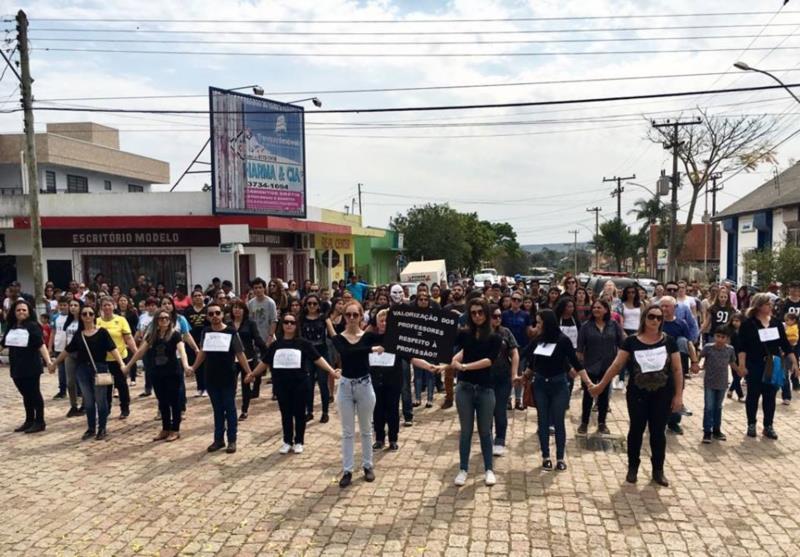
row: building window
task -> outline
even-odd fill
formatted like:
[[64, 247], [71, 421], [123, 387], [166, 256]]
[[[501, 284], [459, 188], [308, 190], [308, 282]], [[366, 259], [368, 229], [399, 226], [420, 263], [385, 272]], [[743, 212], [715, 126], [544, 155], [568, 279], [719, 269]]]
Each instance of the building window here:
[[56, 177], [55, 172], [51, 171], [45, 171], [45, 188], [44, 193], [56, 193]]
[[83, 176], [67, 175], [67, 193], [88, 193], [88, 179]]
[[109, 284], [125, 285], [125, 289], [136, 283], [137, 276], [144, 275], [155, 283], [163, 283], [169, 292], [173, 292], [177, 285], [188, 285], [188, 268], [186, 255], [170, 254], [142, 254], [130, 253], [125, 250], [111, 250], [119, 253], [107, 254], [90, 254], [82, 256], [82, 273], [85, 281], [89, 281], [99, 273], [103, 274]]
[[112, 191], [112, 184], [110, 180], [104, 180], [104, 190], [107, 191]]
[[144, 187], [140, 185], [130, 184], [128, 186], [128, 192], [131, 193], [143, 193], [144, 191]]
[[800, 228], [788, 228], [786, 234], [786, 244], [794, 246], [800, 246]]

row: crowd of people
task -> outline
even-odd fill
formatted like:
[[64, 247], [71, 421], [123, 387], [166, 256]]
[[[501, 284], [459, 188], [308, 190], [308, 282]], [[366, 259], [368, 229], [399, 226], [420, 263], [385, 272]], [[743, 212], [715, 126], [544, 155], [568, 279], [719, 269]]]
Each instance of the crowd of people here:
[[[777, 283], [761, 294], [725, 282], [704, 287], [683, 280], [656, 285], [651, 294], [633, 281], [620, 290], [610, 279], [597, 292], [582, 287], [577, 277], [567, 274], [562, 283], [545, 289], [537, 282], [500, 280], [477, 285], [468, 280], [418, 285], [413, 293], [400, 283], [371, 288], [354, 276], [325, 288], [311, 282], [253, 279], [247, 294], [236, 294], [230, 281], [215, 279], [206, 287], [176, 287], [173, 293], [141, 276], [127, 293], [98, 274], [89, 286], [73, 281], [64, 292], [47, 283], [44, 295], [46, 310], [37, 316], [32, 299], [15, 282], [5, 289], [2, 347], [8, 350], [11, 376], [24, 401], [25, 420], [15, 431], [30, 434], [46, 430], [41, 378], [44, 369], [58, 376], [56, 399], [69, 399], [68, 418], [84, 416], [87, 427], [81, 439], [106, 440], [115, 395], [121, 420], [131, 415], [131, 395], [144, 369], [140, 398], [156, 396], [161, 427], [152, 441], [177, 442], [187, 407], [187, 385], [194, 387], [196, 396], [210, 398], [214, 419], [213, 441], [206, 450], [235, 453], [239, 424], [249, 418], [252, 400], [261, 397], [262, 384], [268, 384], [279, 407], [283, 436], [279, 454], [304, 453], [306, 423], [313, 421], [317, 386], [321, 423], [328, 423], [330, 403], [337, 403], [342, 439], [342, 488], [353, 482], [357, 421], [365, 481], [375, 480], [373, 451], [399, 451], [400, 429], [412, 426], [422, 404], [431, 409], [437, 392], [443, 392], [442, 410], [455, 406], [460, 428], [458, 486], [467, 483], [474, 425], [477, 429], [486, 485], [495, 484], [494, 459], [505, 454], [509, 412], [536, 407], [543, 470], [566, 470], [566, 415], [576, 379], [583, 390], [577, 435], [586, 435], [595, 409], [598, 435], [609, 435], [610, 391], [624, 389], [629, 420], [627, 481], [636, 483], [644, 432], [648, 429], [653, 479], [658, 485], [669, 485], [664, 473], [667, 432], [683, 435], [682, 417], [693, 413], [683, 403], [684, 383], [703, 370], [704, 403], [701, 442], [725, 441], [721, 412], [725, 397], [746, 403], [746, 436], [756, 437], [760, 400], [764, 438], [778, 440], [774, 422], [778, 391], [786, 405], [799, 388], [797, 359], [800, 282], [790, 283], [783, 298]], [[452, 360], [444, 362], [399, 356], [386, 335], [388, 312], [399, 306], [450, 312], [460, 324]], [[555, 466], [550, 454], [551, 434], [555, 442]]]

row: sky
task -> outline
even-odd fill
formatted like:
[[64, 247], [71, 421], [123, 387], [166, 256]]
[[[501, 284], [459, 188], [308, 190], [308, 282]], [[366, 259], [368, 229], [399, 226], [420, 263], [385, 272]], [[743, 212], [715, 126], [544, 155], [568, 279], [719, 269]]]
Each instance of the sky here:
[[[209, 137], [208, 115], [86, 113], [85, 107], [161, 110], [208, 110], [208, 87], [234, 88], [258, 83], [272, 100], [289, 101], [315, 96], [323, 102], [322, 110], [517, 103], [773, 85], [767, 76], [732, 69], [737, 59], [773, 72], [788, 83], [800, 82], [800, 0], [721, 0], [598, 0], [568, 3], [552, 0], [355, 1], [341, 0], [215, 0], [142, 2], [129, 0], [72, 1], [1, 2], [6, 38], [14, 38], [13, 14], [22, 7], [30, 19], [31, 64], [37, 108], [73, 108], [79, 111], [36, 111], [36, 129], [43, 131], [46, 122], [93, 121], [121, 129], [121, 148], [170, 162], [173, 184]], [[483, 220], [512, 223], [522, 244], [572, 241], [569, 230], [578, 229], [578, 241], [590, 240], [595, 218], [586, 208], [601, 206], [601, 220], [615, 217], [617, 203], [603, 177], [636, 175], [635, 182], [653, 190], [661, 169], [671, 169], [671, 154], [646, 139], [651, 119], [692, 118], [700, 106], [718, 117], [765, 114], [776, 119], [775, 143], [800, 127], [800, 106], [783, 90], [766, 91], [585, 104], [387, 113], [315, 114], [316, 107], [305, 102], [308, 204], [339, 210], [353, 206], [359, 182], [363, 191], [362, 219], [368, 226], [387, 227], [392, 216], [424, 203], [446, 202], [461, 211], [476, 211]], [[721, 210], [793, 163], [800, 148], [800, 136], [780, 146], [776, 165], [762, 165], [757, 171], [728, 177], [717, 199]], [[0, 81], [0, 109], [16, 108], [19, 96], [15, 77], [7, 71]], [[650, 195], [643, 187], [628, 185], [622, 196], [623, 220], [635, 224], [628, 212], [636, 200]], [[23, 127], [21, 113], [0, 114], [0, 133], [19, 133]], [[195, 173], [182, 182], [178, 191], [200, 189], [211, 176]], [[685, 206], [690, 193], [682, 188], [679, 202]]]

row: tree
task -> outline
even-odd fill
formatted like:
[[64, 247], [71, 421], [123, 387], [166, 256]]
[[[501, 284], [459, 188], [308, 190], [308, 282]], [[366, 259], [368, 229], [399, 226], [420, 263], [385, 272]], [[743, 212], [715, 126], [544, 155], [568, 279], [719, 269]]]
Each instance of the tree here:
[[[699, 109], [701, 121], [700, 125], [678, 127], [678, 138], [680, 145], [678, 155], [691, 189], [691, 198], [683, 231], [684, 235], [691, 229], [698, 197], [713, 174], [744, 170], [749, 171], [754, 170], [760, 163], [775, 163], [775, 155], [771, 138], [776, 126], [776, 120], [763, 115], [727, 118], [710, 115], [705, 109]], [[669, 127], [659, 128], [651, 128], [648, 133], [648, 140], [657, 143], [671, 143], [673, 130]], [[680, 250], [683, 242], [676, 242], [676, 247]]]
[[621, 219], [617, 218], [602, 223], [599, 228], [599, 234], [595, 235], [594, 242], [596, 248], [605, 253], [610, 254], [614, 257], [618, 271], [622, 272], [624, 262], [629, 256], [631, 252], [633, 242], [631, 232], [629, 227], [623, 223]]
[[472, 258], [472, 247], [467, 238], [462, 215], [445, 204], [427, 204], [423, 206], [410, 208], [405, 215], [398, 215], [390, 220], [390, 227], [404, 235], [404, 250], [411, 260], [446, 259], [447, 269], [458, 270], [465, 269]]
[[640, 233], [648, 233], [651, 225], [656, 224], [663, 228], [662, 225], [668, 221], [669, 215], [668, 207], [661, 202], [660, 198], [656, 197], [655, 198], [637, 199], [634, 204], [634, 208], [628, 211], [628, 214], [634, 215], [636, 221], [643, 223], [640, 229]]
[[777, 281], [785, 284], [797, 279], [800, 274], [800, 247], [793, 245], [787, 245], [782, 247], [772, 248], [764, 248], [757, 250], [750, 250], [744, 254], [744, 266], [746, 277], [742, 282], [748, 282], [754, 272], [756, 284], [760, 289], [766, 289], [770, 282]]

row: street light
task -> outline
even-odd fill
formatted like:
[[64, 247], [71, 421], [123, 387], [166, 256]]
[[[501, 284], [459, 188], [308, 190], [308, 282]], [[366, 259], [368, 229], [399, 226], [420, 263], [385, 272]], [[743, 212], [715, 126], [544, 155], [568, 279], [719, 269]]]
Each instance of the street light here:
[[756, 68], [750, 66], [746, 63], [741, 61], [737, 61], [732, 65], [736, 68], [743, 71], [750, 71], [760, 73], [766, 75], [771, 78], [778, 83], [800, 104], [800, 98], [782, 81], [778, 77], [767, 71]]
[[251, 85], [233, 88], [226, 89], [229, 91], [235, 91], [247, 89], [252, 89], [252, 93], [257, 96], [264, 96], [264, 90], [262, 86], [255, 84], [257, 85]]
[[311, 98], [306, 98], [293, 101], [289, 101], [288, 104], [298, 104], [302, 102], [309, 101], [311, 101], [316, 107], [321, 108], [322, 106], [322, 101], [317, 97], [309, 97]]
[[635, 182], [628, 181], [627, 180], [626, 185], [630, 185], [642, 188], [652, 195], [653, 197], [657, 197], [657, 196], [656, 192], [655, 192], [646, 186], [643, 185]]

